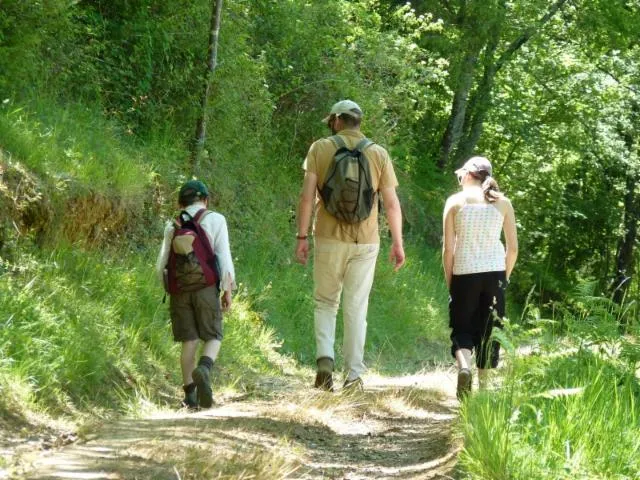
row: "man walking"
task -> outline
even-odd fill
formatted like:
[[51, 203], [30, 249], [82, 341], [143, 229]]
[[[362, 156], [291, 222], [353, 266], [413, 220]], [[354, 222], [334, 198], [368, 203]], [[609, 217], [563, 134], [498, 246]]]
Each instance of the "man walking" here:
[[[376, 261], [379, 250], [378, 199], [381, 194], [392, 238], [390, 258], [397, 271], [404, 263], [405, 256], [403, 248], [401, 207], [396, 193], [397, 179], [387, 151], [382, 147], [367, 140], [360, 129], [363, 112], [354, 101], [344, 100], [335, 104], [323, 122], [332, 130], [333, 136], [316, 141], [311, 146], [303, 165], [305, 175], [298, 209], [296, 258], [299, 263], [306, 264], [309, 254], [308, 232], [313, 211], [316, 205], [314, 232], [314, 311], [317, 369], [315, 387], [333, 392], [334, 348], [336, 319], [341, 293], [343, 297], [343, 312], [344, 332], [343, 347], [345, 378], [343, 389], [362, 388], [361, 376], [366, 368], [363, 361], [366, 332], [368, 300], [373, 281]], [[337, 191], [348, 189], [334, 179], [349, 178], [349, 167], [356, 178], [352, 183], [356, 186], [351, 195], [353, 209], [346, 213], [342, 210], [344, 202], [334, 199]], [[353, 166], [340, 169], [339, 162], [350, 160]]]

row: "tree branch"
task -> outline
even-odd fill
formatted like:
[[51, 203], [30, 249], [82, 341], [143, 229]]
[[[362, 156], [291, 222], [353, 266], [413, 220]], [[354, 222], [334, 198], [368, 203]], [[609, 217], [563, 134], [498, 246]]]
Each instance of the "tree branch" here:
[[495, 67], [495, 72], [499, 71], [518, 49], [525, 43], [545, 24], [554, 16], [557, 11], [563, 7], [567, 0], [557, 0], [555, 4], [553, 4], [545, 15], [538, 21], [536, 25], [528, 28], [517, 38], [512, 42], [500, 56], [497, 61]]
[[626, 84], [615, 75], [609, 71], [599, 64], [596, 64], [596, 69], [600, 71], [608, 76], [612, 79], [619, 85], [635, 94], [640, 94], [640, 90], [638, 90], [627, 84]]

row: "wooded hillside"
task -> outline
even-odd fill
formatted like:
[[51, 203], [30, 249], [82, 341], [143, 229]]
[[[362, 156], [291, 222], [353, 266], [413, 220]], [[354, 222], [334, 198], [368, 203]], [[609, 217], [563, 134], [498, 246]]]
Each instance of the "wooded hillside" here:
[[[440, 268], [441, 216], [445, 198], [458, 188], [453, 171], [474, 153], [490, 158], [499, 187], [512, 199], [518, 224], [520, 255], [509, 290], [513, 328], [502, 341], [531, 340], [528, 332], [547, 319], [554, 334], [604, 335], [609, 339], [637, 333], [640, 295], [638, 271], [640, 84], [640, 0], [318, 0], [229, 0], [222, 4], [216, 63], [212, 74], [209, 46], [216, 0], [3, 0], [0, 4], [0, 344], [0, 412], [25, 421], [28, 409], [47, 408], [60, 415], [95, 409], [135, 410], [132, 398], [169, 398], [176, 381], [176, 351], [168, 332], [166, 308], [152, 268], [160, 244], [164, 222], [174, 213], [177, 187], [193, 175], [208, 183], [213, 193], [213, 207], [226, 215], [240, 284], [218, 373], [226, 384], [250, 390], [254, 377], [283, 373], [282, 358], [304, 366], [313, 365], [311, 275], [293, 262], [296, 206], [302, 178], [302, 162], [311, 142], [330, 133], [321, 120], [334, 102], [349, 97], [364, 110], [363, 132], [390, 151], [399, 180], [409, 264], [396, 276], [382, 259], [378, 268], [367, 348], [368, 361], [380, 372], [399, 373], [448, 362], [447, 295]], [[637, 403], [636, 343], [623, 374]], [[195, 163], [196, 126], [204, 113], [206, 137]], [[202, 110], [204, 90], [210, 81], [208, 99]], [[584, 321], [576, 331], [569, 319]]]

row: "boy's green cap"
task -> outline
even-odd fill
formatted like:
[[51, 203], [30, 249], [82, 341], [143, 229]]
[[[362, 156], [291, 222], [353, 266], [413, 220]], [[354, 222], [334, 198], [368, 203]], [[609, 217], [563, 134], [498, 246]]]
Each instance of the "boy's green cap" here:
[[193, 190], [199, 198], [204, 198], [209, 196], [207, 187], [202, 181], [196, 180], [189, 180], [182, 186], [179, 192], [180, 197], [184, 196], [189, 190]]

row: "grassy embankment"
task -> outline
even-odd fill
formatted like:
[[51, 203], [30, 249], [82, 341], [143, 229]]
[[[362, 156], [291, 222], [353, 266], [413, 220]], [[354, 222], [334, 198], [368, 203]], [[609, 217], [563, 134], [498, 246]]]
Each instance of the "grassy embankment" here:
[[[539, 310], [533, 308], [525, 313], [525, 330], [519, 324], [508, 328], [504, 343], [508, 346], [507, 365], [501, 387], [497, 390], [473, 396], [463, 407], [461, 425], [465, 440], [465, 448], [461, 456], [462, 467], [473, 479], [628, 479], [640, 477], [640, 439], [637, 433], [640, 426], [640, 385], [638, 379], [640, 359], [637, 324], [629, 328], [626, 335], [621, 335], [618, 323], [620, 309], [606, 299], [584, 296], [571, 312], [560, 308], [552, 319], [541, 319]], [[526, 346], [529, 353], [523, 354], [518, 345]]]
[[[187, 153], [167, 136], [141, 144], [84, 106], [58, 106], [43, 101], [26, 105], [5, 104], [0, 112], [3, 227], [0, 282], [0, 353], [0, 409], [18, 414], [32, 409], [66, 413], [120, 411], [134, 412], [147, 401], [174, 407], [179, 396], [178, 347], [171, 342], [167, 308], [152, 270], [165, 219], [172, 213], [175, 188], [182, 180], [180, 161]], [[269, 160], [257, 158], [250, 168], [232, 159], [216, 161], [204, 178], [215, 190], [214, 207], [227, 216], [240, 286], [234, 308], [226, 320], [226, 335], [217, 369], [217, 387], [250, 391], [260, 375], [302, 374], [298, 366], [313, 366], [314, 350], [312, 332], [311, 268], [292, 263], [294, 224], [292, 218], [299, 188], [299, 171], [272, 169]], [[372, 368], [385, 373], [407, 374], [446, 358], [445, 289], [441, 279], [438, 252], [408, 244], [409, 265], [396, 275], [386, 260], [388, 245], [384, 244], [371, 304], [367, 359]]]

